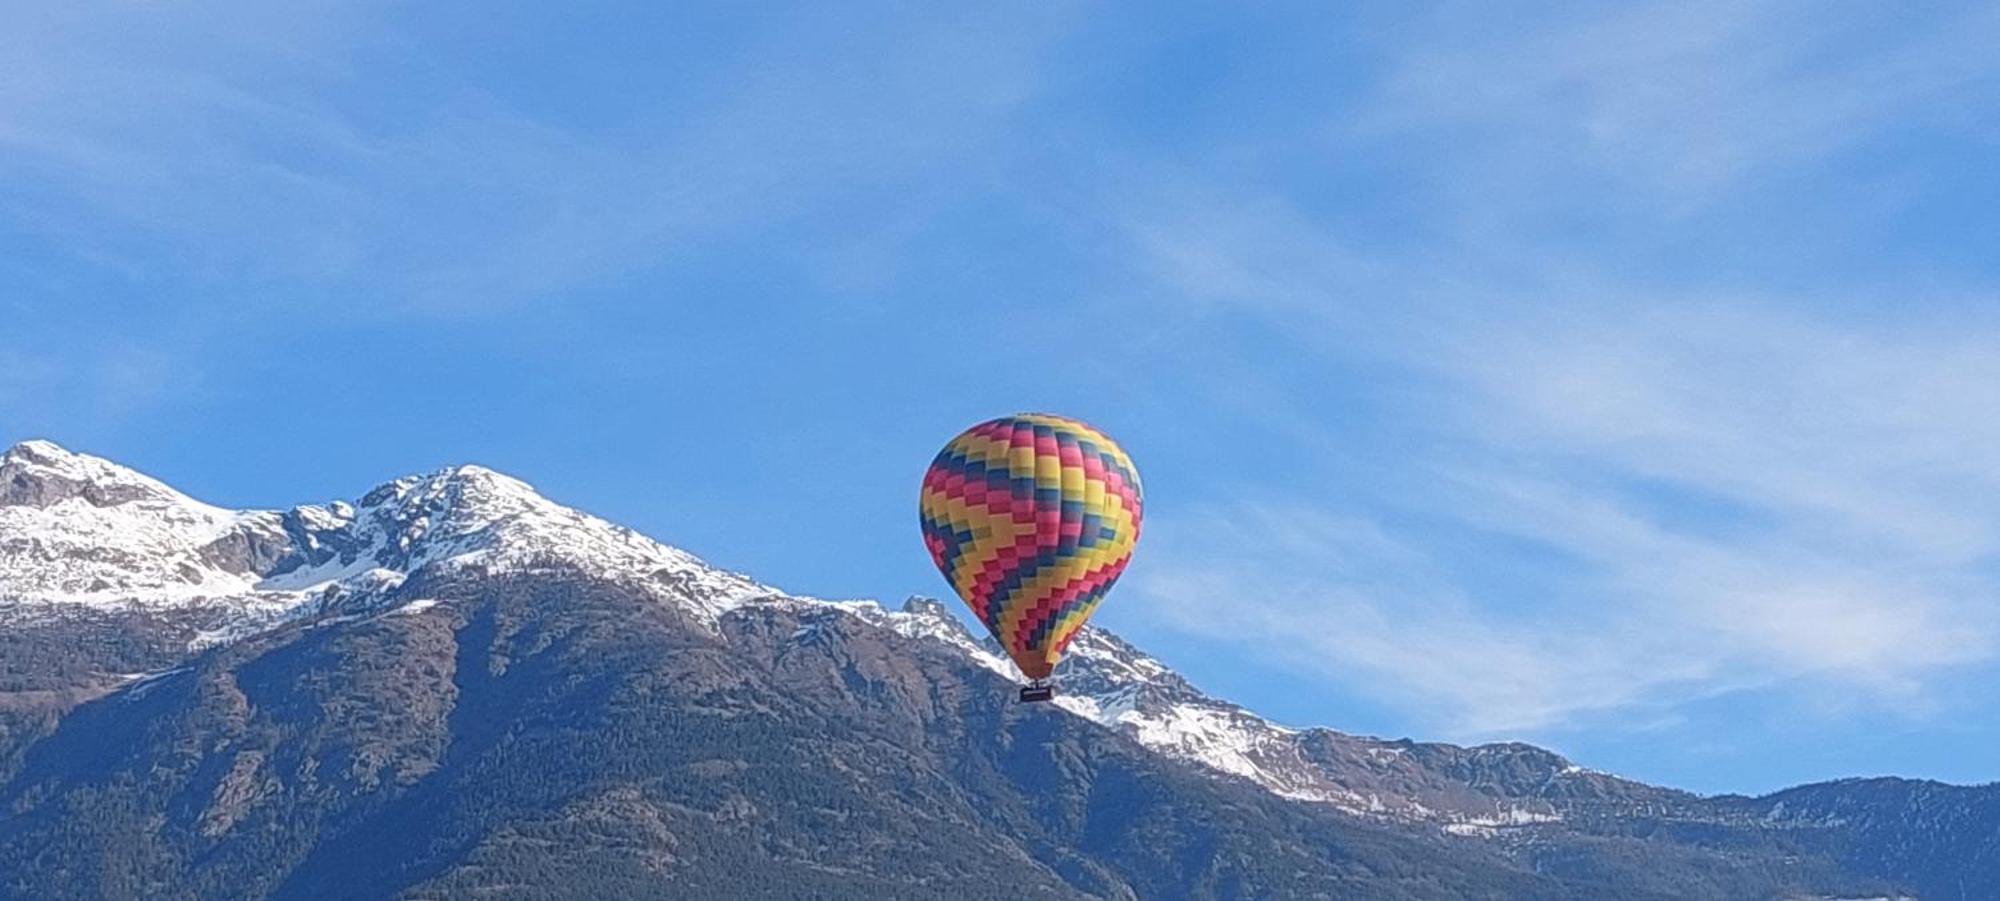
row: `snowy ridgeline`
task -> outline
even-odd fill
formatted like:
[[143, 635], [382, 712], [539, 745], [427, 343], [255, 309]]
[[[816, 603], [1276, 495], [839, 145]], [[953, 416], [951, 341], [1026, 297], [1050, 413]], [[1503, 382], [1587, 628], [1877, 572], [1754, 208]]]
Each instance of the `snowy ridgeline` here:
[[328, 597], [380, 594], [424, 567], [454, 568], [477, 565], [493, 572], [554, 560], [608, 575], [671, 581], [682, 600], [714, 613], [772, 590], [743, 577], [711, 568], [684, 552], [543, 498], [524, 483], [478, 466], [463, 466], [383, 484], [352, 503], [341, 501], [287, 510], [229, 510], [205, 504], [132, 470], [41, 441], [18, 444], [0, 458], [0, 603], [19, 615], [60, 613], [64, 608], [103, 609], [235, 606], [249, 619], [269, 625], [291, 612], [318, 612]]
[[[917, 597], [895, 612], [871, 602], [825, 601], [781, 592], [625, 528], [550, 501], [519, 480], [476, 466], [462, 466], [382, 484], [356, 501], [273, 510], [230, 510], [204, 504], [133, 470], [36, 440], [16, 446], [0, 458], [0, 620], [59, 618], [69, 614], [140, 609], [165, 615], [182, 608], [222, 616], [193, 639], [196, 647], [232, 641], [298, 618], [414, 614], [436, 604], [432, 599], [403, 597], [395, 590], [415, 573], [475, 567], [486, 573], [554, 564], [650, 588], [665, 602], [680, 605], [708, 622], [747, 603], [806, 604], [947, 647], [972, 665], [1014, 680], [1020, 675], [995, 646], [972, 635], [941, 603]], [[1200, 692], [1163, 664], [1102, 629], [1085, 629], [1059, 669], [1059, 708], [1121, 732], [1150, 749], [1254, 782], [1276, 794], [1368, 815], [1436, 821], [1459, 834], [1480, 835], [1560, 819], [1553, 806], [1420, 790], [1437, 777], [1405, 756], [1406, 743], [1286, 728]], [[1564, 764], [1549, 780], [1609, 778]]]

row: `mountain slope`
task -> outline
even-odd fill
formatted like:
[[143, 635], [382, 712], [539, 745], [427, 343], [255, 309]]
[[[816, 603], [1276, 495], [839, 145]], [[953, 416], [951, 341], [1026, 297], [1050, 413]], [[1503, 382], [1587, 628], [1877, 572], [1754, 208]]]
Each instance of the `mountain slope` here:
[[1050, 709], [1013, 705], [998, 674], [964, 665], [943, 647], [823, 604], [776, 602], [737, 609], [709, 624], [620, 583], [547, 570], [509, 575], [415, 580], [430, 604], [333, 625], [297, 624], [207, 653], [192, 665], [81, 708], [35, 748], [0, 798], [0, 868], [17, 896], [204, 897], [225, 893], [293, 897], [475, 894], [529, 883], [525, 896], [759, 896], [1012, 897], [1022, 891], [1058, 897], [1158, 897], [1190, 892], [1241, 896], [1582, 897], [1467, 840], [1406, 835], [1217, 780]]
[[1350, 812], [1386, 818], [1437, 822], [1463, 834], [1488, 834], [1494, 829], [1557, 821], [1594, 803], [1672, 805], [1692, 797], [1580, 768], [1552, 753], [1517, 743], [1473, 748], [1353, 736], [1326, 729], [1294, 730], [1274, 724], [1238, 706], [1203, 694], [1170, 669], [1105, 630], [1092, 630], [1075, 643], [1061, 671], [1065, 695], [1057, 702], [1076, 713], [1121, 730], [1148, 747], [1248, 779], [1286, 797], [1329, 804]]
[[349, 502], [271, 510], [233, 511], [206, 505], [130, 469], [44, 441], [28, 441], [0, 454], [0, 626], [0, 774], [4, 779], [26, 743], [46, 733], [63, 711], [149, 672], [168, 669], [198, 651], [298, 619], [342, 615], [377, 605], [419, 568], [443, 571], [475, 564], [490, 570], [526, 566], [545, 556], [676, 594], [678, 601], [713, 613], [770, 590], [747, 579], [704, 566], [688, 554], [544, 499], [524, 484], [480, 467], [464, 466], [388, 482]]
[[439, 896], [989, 896], [995, 884], [1053, 897], [1761, 897], [1876, 894], [1934, 879], [1937, 854], [1876, 854], [1881, 847], [1959, 848], [1907, 828], [1908, 811], [1857, 830], [1855, 817], [1784, 817], [1763, 801], [1702, 798], [1589, 772], [1529, 745], [1464, 748], [1283, 728], [1198, 690], [1110, 632], [1087, 630], [1064, 664], [1061, 707], [1011, 704], [1011, 667], [935, 602], [915, 599], [901, 611], [788, 596], [622, 528], [547, 501], [520, 482], [474, 466], [392, 481], [351, 502], [273, 511], [218, 511], [115, 465], [37, 441], [8, 451], [0, 472], [0, 640], [8, 661], [0, 706], [0, 894], [11, 896], [196, 897]]

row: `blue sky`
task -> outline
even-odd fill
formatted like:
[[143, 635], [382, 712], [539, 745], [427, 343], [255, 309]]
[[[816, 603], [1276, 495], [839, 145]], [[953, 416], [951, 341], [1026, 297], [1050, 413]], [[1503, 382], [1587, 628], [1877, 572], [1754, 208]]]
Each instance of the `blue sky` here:
[[936, 447], [972, 421], [1028, 408], [1075, 414], [1119, 437], [1147, 477], [1148, 530], [1132, 569], [1099, 617], [1213, 690], [1287, 722], [1422, 739], [1539, 741], [1594, 767], [1707, 791], [1756, 791], [1836, 775], [1890, 773], [1989, 782], [2000, 731], [2000, 313], [1997, 13], [1969, 6], [1716, 3], [1519, 6], [1400, 3], [1233, 8], [1049, 3], [961, 11], [932, 5], [364, 5], [278, 12], [266, 4], [57, 4], [13, 11], [0, 40], [0, 443], [41, 436], [134, 465], [215, 503], [267, 507], [348, 496], [402, 473], [473, 461], [524, 477], [549, 494], [797, 592], [888, 599], [943, 590], [916, 535], [915, 484]]

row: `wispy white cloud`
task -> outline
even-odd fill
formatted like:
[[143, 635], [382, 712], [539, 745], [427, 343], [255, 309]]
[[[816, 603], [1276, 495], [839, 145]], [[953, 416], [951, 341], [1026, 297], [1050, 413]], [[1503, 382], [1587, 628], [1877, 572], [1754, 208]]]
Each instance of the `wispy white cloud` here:
[[1150, 524], [1148, 558], [1135, 577], [1135, 588], [1151, 606], [1148, 612], [1189, 631], [1250, 644], [1282, 663], [1405, 706], [1430, 725], [1466, 736], [1550, 725], [1581, 712], [1630, 704], [1650, 690], [1709, 678], [1706, 661], [1646, 652], [1640, 666], [1631, 643], [1637, 623], [1606, 608], [1571, 610], [1582, 615], [1556, 630], [1533, 617], [1511, 616], [1492, 599], [1445, 576], [1445, 561], [1373, 521], [1331, 519], [1311, 505], [1240, 504]]
[[1497, 166], [1486, 174], [1495, 181], [1529, 174], [1576, 177], [1578, 166], [1615, 176], [1673, 207], [1693, 206], [1740, 180], [1789, 165], [1810, 165], [1894, 129], [1965, 125], [1964, 102], [1970, 90], [1989, 99], [1999, 90], [1989, 50], [2000, 31], [2000, 15], [1984, 7], [1925, 10], [1847, 4], [1704, 2], [1614, 5], [1596, 14], [1569, 9], [1559, 19], [1459, 6], [1437, 16], [1434, 29], [1398, 57], [1383, 100], [1363, 126], [1395, 134], [1444, 133]]
[[[1535, 318], [1437, 338], [1458, 346], [1454, 354], [1417, 354], [1408, 365], [1430, 369], [1436, 387], [1408, 412], [1427, 449], [1398, 462], [1404, 474], [1379, 494], [1346, 500], [1362, 512], [1336, 520], [1306, 497], [1201, 510], [1156, 526], [1138, 590], [1192, 631], [1226, 609], [1232, 635], [1277, 649], [1292, 662], [1405, 701], [1462, 735], [1565, 726], [1607, 711], [1655, 709], [1719, 693], [1780, 685], [1921, 706], [1931, 681], [1994, 658], [2000, 631], [1990, 562], [2000, 558], [2000, 507], [1991, 488], [1999, 474], [1989, 390], [2000, 356], [2000, 333], [1892, 337], [1785, 317], [1687, 312], [1564, 324]], [[1514, 548], [1518, 561], [1468, 566], [1454, 537]]]
[[[1992, 602], [2000, 550], [1999, 320], [1915, 289], [1827, 283], [1786, 291], [1748, 282], [1691, 293], [1680, 274], [1617, 266], [1586, 239], [1551, 237], [1540, 217], [1554, 204], [1606, 213], [1635, 198], [1673, 217], [1914, 126], [1958, 122], [1958, 110], [2000, 86], [1984, 47], [2000, 22], [1984, 11], [1882, 23], [1777, 6], [1709, 5], [1617, 9], [1593, 20], [1566, 19], [1485, 31], [1476, 14], [1449, 18], [1405, 55], [1349, 139], [1401, 143], [1429, 160], [1422, 183], [1445, 188], [1438, 234], [1404, 245], [1308, 212], [1269, 186], [1172, 179], [1126, 201], [1137, 265], [1193, 318], [1225, 310], [1264, 321], [1299, 353], [1286, 361], [1309, 374], [1213, 388], [1266, 427], [1354, 463], [1357, 443], [1402, 449], [1374, 471], [1274, 497], [1157, 514], [1134, 585], [1157, 611], [1202, 635], [1225, 610], [1231, 637], [1468, 736], [1675, 719], [1693, 702], [1748, 690], [1783, 693], [1805, 711], [1878, 704], [1919, 712], [2000, 654], [2000, 610]], [[1327, 396], [1359, 397], [1370, 421], [1330, 418]]]
[[[837, 273], [861, 256], [873, 280], [891, 279], [900, 254], [869, 245], [895, 242], [960, 188], [976, 193], [990, 176], [989, 140], [1039, 88], [1037, 59], [1068, 25], [1060, 12], [966, 21], [966, 14], [804, 9], [760, 29], [722, 30], [693, 66], [663, 57], [687, 48], [624, 45], [620, 78], [610, 85], [583, 75], [557, 39], [544, 46], [551, 58], [500, 62], [448, 19], [512, 15], [505, 10], [363, 6], [282, 14], [257, 4], [221, 2], [150, 6], [84, 3], [17, 11], [0, 35], [0, 230], [24, 238], [0, 259], [14, 313], [0, 332], [0, 352], [39, 357], [53, 342], [134, 347], [134, 353], [64, 353], [60, 375], [38, 376], [14, 406], [74, 391], [106, 410], [172, 403], [248, 345], [288, 346], [323, 329], [400, 328], [446, 320], [544, 325], [584, 296], [608, 309], [712, 303], [665, 290], [605, 300], [601, 290], [741, 240], [778, 266], [822, 265]], [[674, 21], [650, 22], [661, 43], [686, 39]], [[325, 342], [307, 352], [328, 359], [341, 352]]]
[[[563, 70], [480, 72], [472, 60], [438, 61], [465, 48], [409, 44], [413, 19], [368, 6], [275, 22], [254, 3], [111, 11], [86, 4], [19, 17], [0, 55], [0, 163], [10, 175], [13, 218], [32, 218], [38, 234], [64, 233], [63, 251], [143, 269], [164, 259], [206, 267], [251, 306], [284, 305], [291, 297], [365, 291], [349, 314], [500, 311], [573, 285], [656, 263], [699, 241], [751, 226], [779, 226], [865, 194], [902, 196], [944, 174], [979, 179], [981, 143], [1036, 91], [1037, 56], [1065, 27], [1059, 15], [977, 22], [809, 13], [749, 37], [676, 83], [659, 80], [635, 57], [628, 90], [660, 92], [609, 124], [524, 108], [513, 96]], [[243, 296], [252, 286], [302, 283], [316, 289]], [[310, 312], [310, 302], [292, 302], [288, 313]]]

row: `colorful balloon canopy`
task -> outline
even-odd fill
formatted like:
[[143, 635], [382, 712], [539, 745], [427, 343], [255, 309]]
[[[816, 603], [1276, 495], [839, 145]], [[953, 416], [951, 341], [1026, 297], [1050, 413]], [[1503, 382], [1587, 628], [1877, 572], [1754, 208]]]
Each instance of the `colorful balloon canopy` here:
[[919, 505], [925, 541], [937, 565], [959, 595], [1029, 678], [1046, 679], [1067, 645], [1126, 567], [1138, 537], [1142, 515], [1142, 488], [1132, 461], [1114, 441], [1083, 422], [1048, 414], [1020, 414], [980, 423], [956, 437], [938, 454], [925, 477]]

